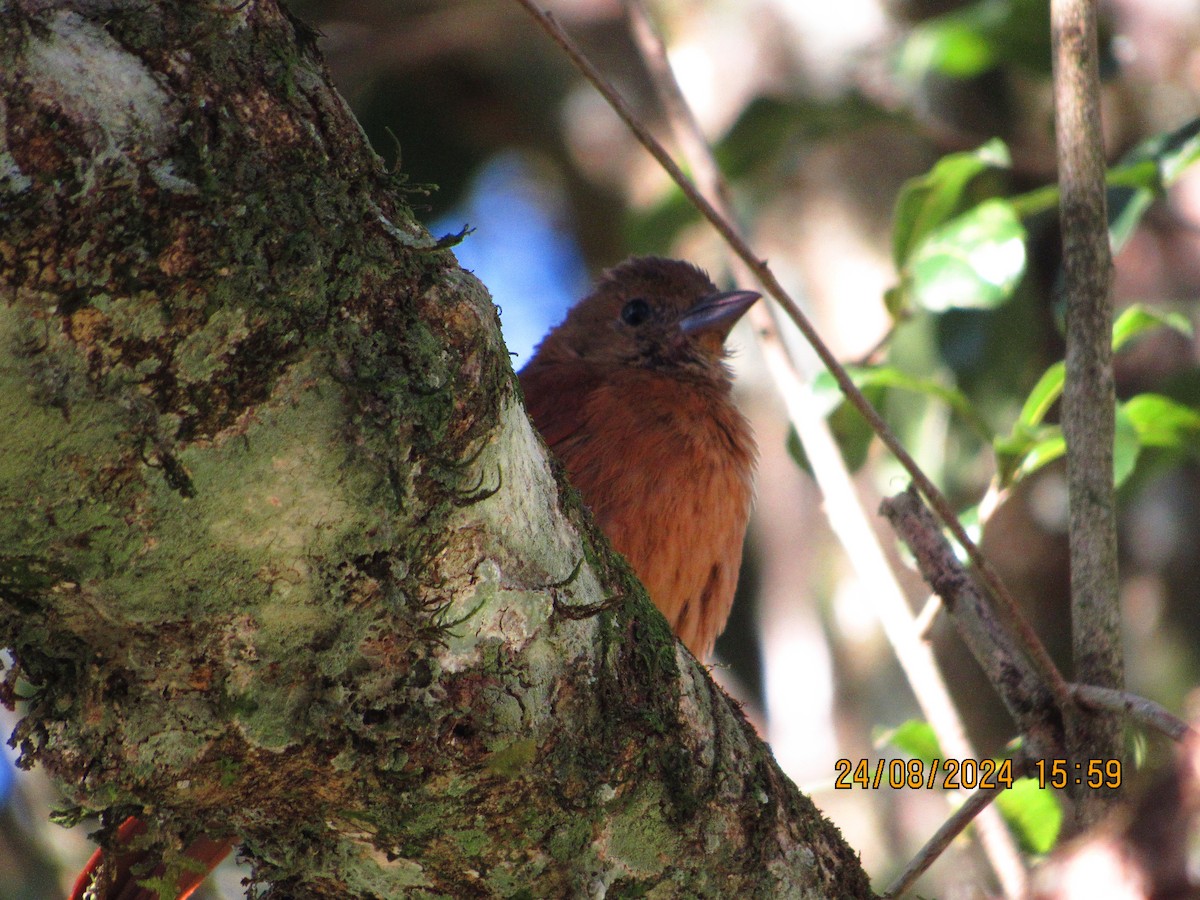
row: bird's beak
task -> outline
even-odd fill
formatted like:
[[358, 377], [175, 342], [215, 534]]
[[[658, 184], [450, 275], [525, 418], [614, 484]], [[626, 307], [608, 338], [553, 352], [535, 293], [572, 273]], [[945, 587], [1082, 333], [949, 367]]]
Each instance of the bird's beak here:
[[736, 290], [716, 293], [704, 297], [680, 318], [679, 327], [682, 333], [689, 336], [714, 335], [722, 344], [736, 322], [761, 296], [758, 292], [743, 290]]

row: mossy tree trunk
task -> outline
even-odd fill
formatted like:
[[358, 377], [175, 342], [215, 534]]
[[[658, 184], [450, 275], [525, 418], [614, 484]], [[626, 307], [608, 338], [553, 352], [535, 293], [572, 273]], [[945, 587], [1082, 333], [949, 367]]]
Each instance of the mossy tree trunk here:
[[5, 692], [25, 700], [16, 738], [25, 762], [45, 765], [80, 811], [101, 811], [109, 831], [128, 814], [141, 814], [165, 849], [198, 832], [237, 835], [273, 897], [566, 896], [655, 890], [654, 896], [868, 896], [857, 857], [784, 776], [733, 705], [681, 649], [549, 464], [524, 415], [487, 292], [412, 219], [401, 176], [386, 171], [334, 90], [305, 30], [273, 2], [55, 3], [14, 0], [0, 8], [0, 642], [14, 653]]

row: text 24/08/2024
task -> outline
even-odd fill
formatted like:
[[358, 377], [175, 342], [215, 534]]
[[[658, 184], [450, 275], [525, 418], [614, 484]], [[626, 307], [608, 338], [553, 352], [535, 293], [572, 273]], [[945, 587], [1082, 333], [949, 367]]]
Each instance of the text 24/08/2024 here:
[[[871, 788], [916, 789], [987, 789], [1010, 788], [1014, 782], [1011, 759], [930, 759], [880, 759], [873, 761], [861, 759], [856, 763], [844, 758], [836, 761], [835, 789]], [[1061, 790], [1070, 784], [1095, 788], [1119, 789], [1122, 782], [1121, 761], [1092, 759], [1084, 763], [1071, 763], [1062, 759], [1035, 760], [1032, 775], [1040, 788], [1051, 787]]]

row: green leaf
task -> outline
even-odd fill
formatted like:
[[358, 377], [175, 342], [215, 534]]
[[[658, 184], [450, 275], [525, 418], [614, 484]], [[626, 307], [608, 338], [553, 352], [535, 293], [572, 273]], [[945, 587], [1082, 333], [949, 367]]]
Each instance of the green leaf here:
[[[1128, 152], [1120, 163], [1119, 169], [1127, 169], [1147, 161], [1154, 163], [1158, 177], [1158, 187], [1165, 188], [1173, 184], [1188, 167], [1200, 158], [1200, 118], [1194, 118], [1173, 131], [1152, 136]], [[1143, 180], [1142, 185], [1148, 187], [1153, 185]]]
[[1017, 472], [1025, 456], [1034, 442], [1034, 438], [1027, 432], [1021, 429], [1014, 428], [1013, 432], [1006, 436], [998, 436], [993, 442], [993, 451], [995, 455], [997, 472], [996, 478], [1001, 488], [1006, 488], [1015, 483]]
[[905, 280], [914, 304], [935, 312], [942, 312], [952, 308], [991, 309], [1009, 299], [1026, 269], [1025, 230], [1010, 204], [1002, 200], [993, 199], [982, 203], [926, 235], [909, 257]]
[[1016, 423], [1017, 428], [1032, 429], [1041, 424], [1046, 414], [1060, 396], [1063, 390], [1065, 381], [1065, 362], [1059, 362], [1050, 366], [1036, 384], [1025, 401]]
[[1158, 191], [1151, 189], [1133, 189], [1119, 186], [1107, 188], [1106, 201], [1108, 210], [1110, 247], [1114, 254], [1123, 248], [1135, 231], [1141, 220], [1158, 195]]
[[1200, 157], [1200, 117], [1171, 132], [1153, 136], [1127, 153], [1120, 165], [1110, 172], [1108, 198], [1110, 237], [1114, 253], [1123, 247], [1154, 200], [1178, 179], [1183, 172]]
[[1192, 120], [1173, 132], [1163, 136], [1149, 149], [1158, 166], [1163, 187], [1168, 187], [1174, 184], [1188, 167], [1200, 159], [1200, 118]]
[[1025, 478], [1052, 462], [1064, 456], [1066, 452], [1065, 439], [1058, 426], [1046, 426], [1044, 436], [1035, 441], [1025, 454], [1017, 470], [1015, 481]]
[[953, 78], [968, 78], [979, 74], [992, 67], [996, 58], [990, 42], [972, 24], [961, 17], [942, 16], [914, 28], [904, 43], [899, 59], [900, 73], [916, 81], [930, 69]]
[[1065, 441], [1058, 425], [1044, 425], [1034, 429], [1015, 428], [1012, 434], [995, 440], [993, 445], [997, 458], [997, 476], [1001, 487], [1009, 487], [1065, 454]]
[[1010, 168], [1011, 160], [1007, 147], [996, 138], [973, 151], [951, 154], [939, 160], [930, 172], [910, 179], [903, 185], [897, 199], [893, 220], [893, 257], [897, 270], [903, 270], [912, 252], [928, 233], [941, 226], [972, 205], [975, 199], [966, 195], [973, 182], [983, 173]]
[[1054, 847], [1061, 829], [1063, 815], [1060, 802], [1052, 790], [1039, 788], [1036, 781], [1030, 778], [1021, 778], [1014, 781], [1011, 789], [1001, 792], [996, 799], [997, 806], [1023, 847], [1029, 852], [1044, 855]]
[[[1048, 368], [1028, 395], [1009, 435], [993, 440], [993, 447], [997, 457], [998, 476], [1001, 486], [1007, 487], [1063, 455], [1065, 444], [1058, 426], [1042, 426], [1044, 418], [1063, 392], [1065, 379], [1065, 364], [1059, 361]], [[1114, 481], [1117, 488], [1125, 482], [1135, 467], [1143, 446], [1154, 446], [1196, 453], [1197, 427], [1200, 423], [1200, 415], [1189, 407], [1159, 395], [1144, 394], [1134, 398], [1118, 407], [1114, 451]], [[1165, 326], [1190, 336], [1191, 323], [1180, 314], [1133, 306], [1123, 311], [1114, 324], [1113, 348], [1118, 351], [1139, 335], [1155, 327]]]
[[[1167, 398], [1156, 395], [1141, 395], [1117, 407], [1115, 419], [1114, 460], [1114, 486], [1119, 488], [1133, 472], [1144, 446], [1170, 447], [1200, 454], [1200, 414]], [[1016, 426], [1010, 435], [996, 440], [993, 445], [997, 457], [998, 479], [1002, 487], [1009, 487], [1065, 455], [1067, 443], [1058, 425], [1045, 425], [1034, 429]], [[1128, 407], [1133, 403], [1133, 413]]]
[[1002, 63], [1010, 63], [1042, 75], [1050, 73], [1049, 0], [980, 0], [955, 10], [926, 20], [913, 27], [902, 49], [899, 62], [901, 74], [914, 81], [933, 71], [950, 78], [968, 78], [977, 76]]
[[1147, 331], [1160, 326], [1169, 327], [1187, 337], [1192, 337], [1193, 332], [1190, 320], [1180, 313], [1156, 310], [1139, 304], [1124, 309], [1114, 323], [1112, 345], [1114, 352], [1119, 351], [1134, 338]]
[[[1154, 310], [1136, 304], [1124, 310], [1113, 325], [1113, 349], [1118, 352], [1135, 337], [1154, 327], [1168, 326], [1190, 337], [1191, 325], [1187, 318], [1179, 314]], [[1017, 419], [1015, 427], [1030, 429], [1040, 425], [1049, 410], [1062, 394], [1065, 381], [1065, 363], [1059, 362], [1049, 366], [1028, 396]]]
[[1119, 404], [1115, 411], [1114, 470], [1114, 487], [1121, 487], [1134, 470], [1142, 447], [1137, 428], [1129, 416], [1124, 406]]
[[[1200, 158], [1200, 117], [1171, 132], [1154, 136], [1129, 152], [1123, 160], [1106, 174], [1110, 243], [1114, 254], [1121, 249], [1135, 230], [1150, 205], [1174, 183], [1186, 169]], [[1009, 199], [1018, 213], [1024, 219], [1049, 210], [1059, 205], [1058, 185], [1048, 185]]]
[[1138, 395], [1120, 405], [1121, 412], [1135, 433], [1139, 446], [1152, 446], [1185, 452], [1192, 455], [1200, 455], [1200, 412], [1175, 400], [1159, 394], [1146, 393]]
[[877, 748], [889, 745], [913, 758], [928, 762], [943, 755], [935, 732], [930, 724], [922, 720], [910, 719], [893, 729], [877, 732], [874, 743]]

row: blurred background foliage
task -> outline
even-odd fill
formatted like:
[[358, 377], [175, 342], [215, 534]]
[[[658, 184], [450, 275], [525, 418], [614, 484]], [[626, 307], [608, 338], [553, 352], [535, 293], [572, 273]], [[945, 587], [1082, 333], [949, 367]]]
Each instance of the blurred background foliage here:
[[[1047, 0], [839, 0], [661, 0], [652, 6], [682, 88], [714, 145], [753, 241], [928, 472], [983, 533], [984, 547], [1058, 659], [1069, 672], [1065, 484], [1056, 419], [1063, 345]], [[493, 291], [516, 368], [598, 271], [634, 253], [688, 257], [726, 279], [719, 241], [559, 51], [510, 0], [293, 0], [291, 9], [314, 27], [335, 80], [379, 153], [427, 189], [419, 213], [435, 235], [472, 228], [455, 253]], [[1128, 310], [1117, 361], [1122, 573], [1130, 688], [1183, 713], [1197, 704], [1200, 558], [1200, 369], [1193, 332], [1200, 286], [1200, 167], [1191, 170], [1200, 107], [1200, 6], [1179, 0], [1116, 0], [1101, 5], [1104, 132], [1115, 173], [1111, 196], [1118, 310]], [[937, 791], [833, 791], [835, 760], [917, 755], [911, 740], [880, 743], [880, 735], [917, 716], [916, 706], [852, 570], [824, 524], [819, 497], [747, 330], [733, 338], [741, 404], [754, 421], [762, 451], [756, 508], [734, 620], [719, 644], [716, 674], [743, 703], [787, 770], [841, 828], [881, 887], [939, 824], [949, 808]], [[0, 768], [7, 822], [0, 830], [0, 897], [59, 897], [61, 879], [85, 854], [84, 833], [40, 826], [50, 789], [29, 775], [14, 781]], [[669, 147], [671, 133], [619, 0], [559, 0], [547, 4]], [[942, 616], [931, 628], [939, 660], [980, 755], [1001, 754], [1013, 725]], [[904, 486], [897, 469], [823, 379], [816, 381], [868, 509]], [[972, 840], [965, 837], [919, 884], [923, 894], [967, 898], [995, 885]], [[1139, 742], [1139, 758], [1151, 763], [1168, 753], [1160, 738]], [[908, 572], [904, 582], [915, 610], [927, 599], [920, 580]], [[238, 896], [236, 871], [223, 888]]]

